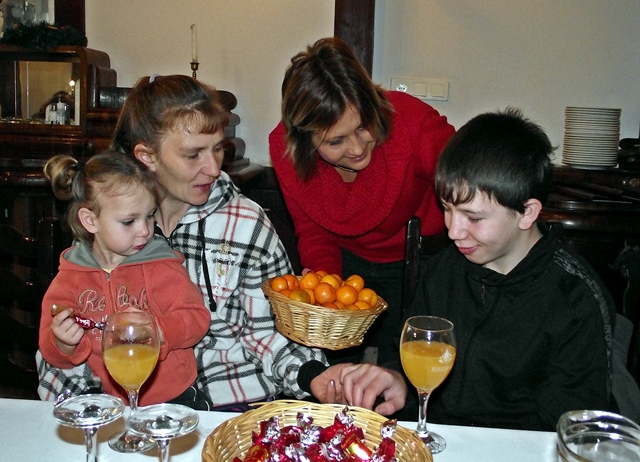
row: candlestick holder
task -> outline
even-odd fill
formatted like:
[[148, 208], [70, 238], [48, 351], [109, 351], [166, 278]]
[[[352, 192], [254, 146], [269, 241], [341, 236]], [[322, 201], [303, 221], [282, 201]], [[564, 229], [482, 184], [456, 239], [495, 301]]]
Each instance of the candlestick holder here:
[[191, 64], [192, 76], [195, 79], [197, 79], [197, 71], [199, 66], [199, 62], [195, 61], [193, 61], [189, 64]]

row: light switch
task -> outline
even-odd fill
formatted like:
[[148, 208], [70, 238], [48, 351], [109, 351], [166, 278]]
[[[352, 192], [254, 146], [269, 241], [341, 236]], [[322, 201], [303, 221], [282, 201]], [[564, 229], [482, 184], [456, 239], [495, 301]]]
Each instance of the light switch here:
[[405, 92], [424, 100], [441, 101], [448, 101], [449, 82], [445, 80], [424, 78], [406, 77], [393, 77], [391, 81], [390, 89], [393, 90]]
[[429, 95], [429, 84], [426, 82], [414, 82], [411, 93], [415, 96], [420, 97], [425, 97]]

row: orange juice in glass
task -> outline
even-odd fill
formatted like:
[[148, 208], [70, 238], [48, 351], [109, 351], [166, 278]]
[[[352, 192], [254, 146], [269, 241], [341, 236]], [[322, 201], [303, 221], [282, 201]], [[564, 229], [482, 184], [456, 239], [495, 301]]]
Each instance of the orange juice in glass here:
[[[102, 355], [105, 366], [114, 380], [126, 390], [132, 414], [137, 410], [138, 396], [140, 388], [152, 373], [156, 365], [160, 348], [158, 329], [155, 319], [149, 312], [138, 310], [128, 310], [110, 315], [105, 324], [102, 341]], [[115, 435], [109, 442], [110, 447], [119, 452], [135, 452], [146, 451], [156, 445], [155, 441], [127, 433]]]
[[440, 452], [447, 446], [443, 437], [427, 430], [426, 418], [427, 402], [432, 391], [444, 381], [452, 369], [456, 355], [456, 346], [452, 323], [443, 318], [428, 316], [415, 316], [406, 321], [403, 330], [400, 345], [400, 353], [402, 365], [405, 373], [410, 382], [416, 387], [420, 400], [418, 425], [416, 430], [419, 436], [431, 450], [432, 454]]

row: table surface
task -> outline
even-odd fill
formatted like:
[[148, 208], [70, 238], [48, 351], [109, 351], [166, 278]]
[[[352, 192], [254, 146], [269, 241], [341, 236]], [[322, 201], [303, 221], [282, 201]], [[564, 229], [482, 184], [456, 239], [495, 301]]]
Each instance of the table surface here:
[[[0, 461], [36, 461], [41, 460], [86, 461], [83, 431], [59, 425], [52, 415], [53, 403], [31, 400], [0, 399]], [[441, 453], [434, 456], [434, 462], [484, 461], [501, 462], [557, 462], [555, 433], [440, 425], [431, 424], [428, 428], [441, 434], [447, 440], [447, 448]], [[201, 451], [206, 437], [221, 423], [237, 415], [233, 413], [207, 412], [198, 412], [200, 420], [198, 427], [193, 433], [173, 440], [170, 445], [170, 462], [201, 462]], [[157, 462], [157, 452], [153, 451], [140, 454], [122, 454], [112, 451], [107, 444], [108, 437], [124, 429], [124, 416], [116, 421], [98, 430], [98, 458], [99, 462], [124, 461], [133, 462], [140, 461]], [[410, 429], [416, 425], [412, 422], [399, 422]], [[129, 414], [126, 407], [125, 415]]]

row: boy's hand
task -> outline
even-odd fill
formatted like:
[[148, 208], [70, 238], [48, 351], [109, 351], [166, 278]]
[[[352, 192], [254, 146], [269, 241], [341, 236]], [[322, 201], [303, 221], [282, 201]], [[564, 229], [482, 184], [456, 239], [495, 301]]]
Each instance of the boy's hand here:
[[81, 326], [77, 324], [73, 315], [73, 310], [70, 308], [60, 311], [53, 318], [50, 326], [54, 336], [55, 343], [62, 352], [67, 355], [71, 355], [82, 338], [84, 334], [84, 330]]

